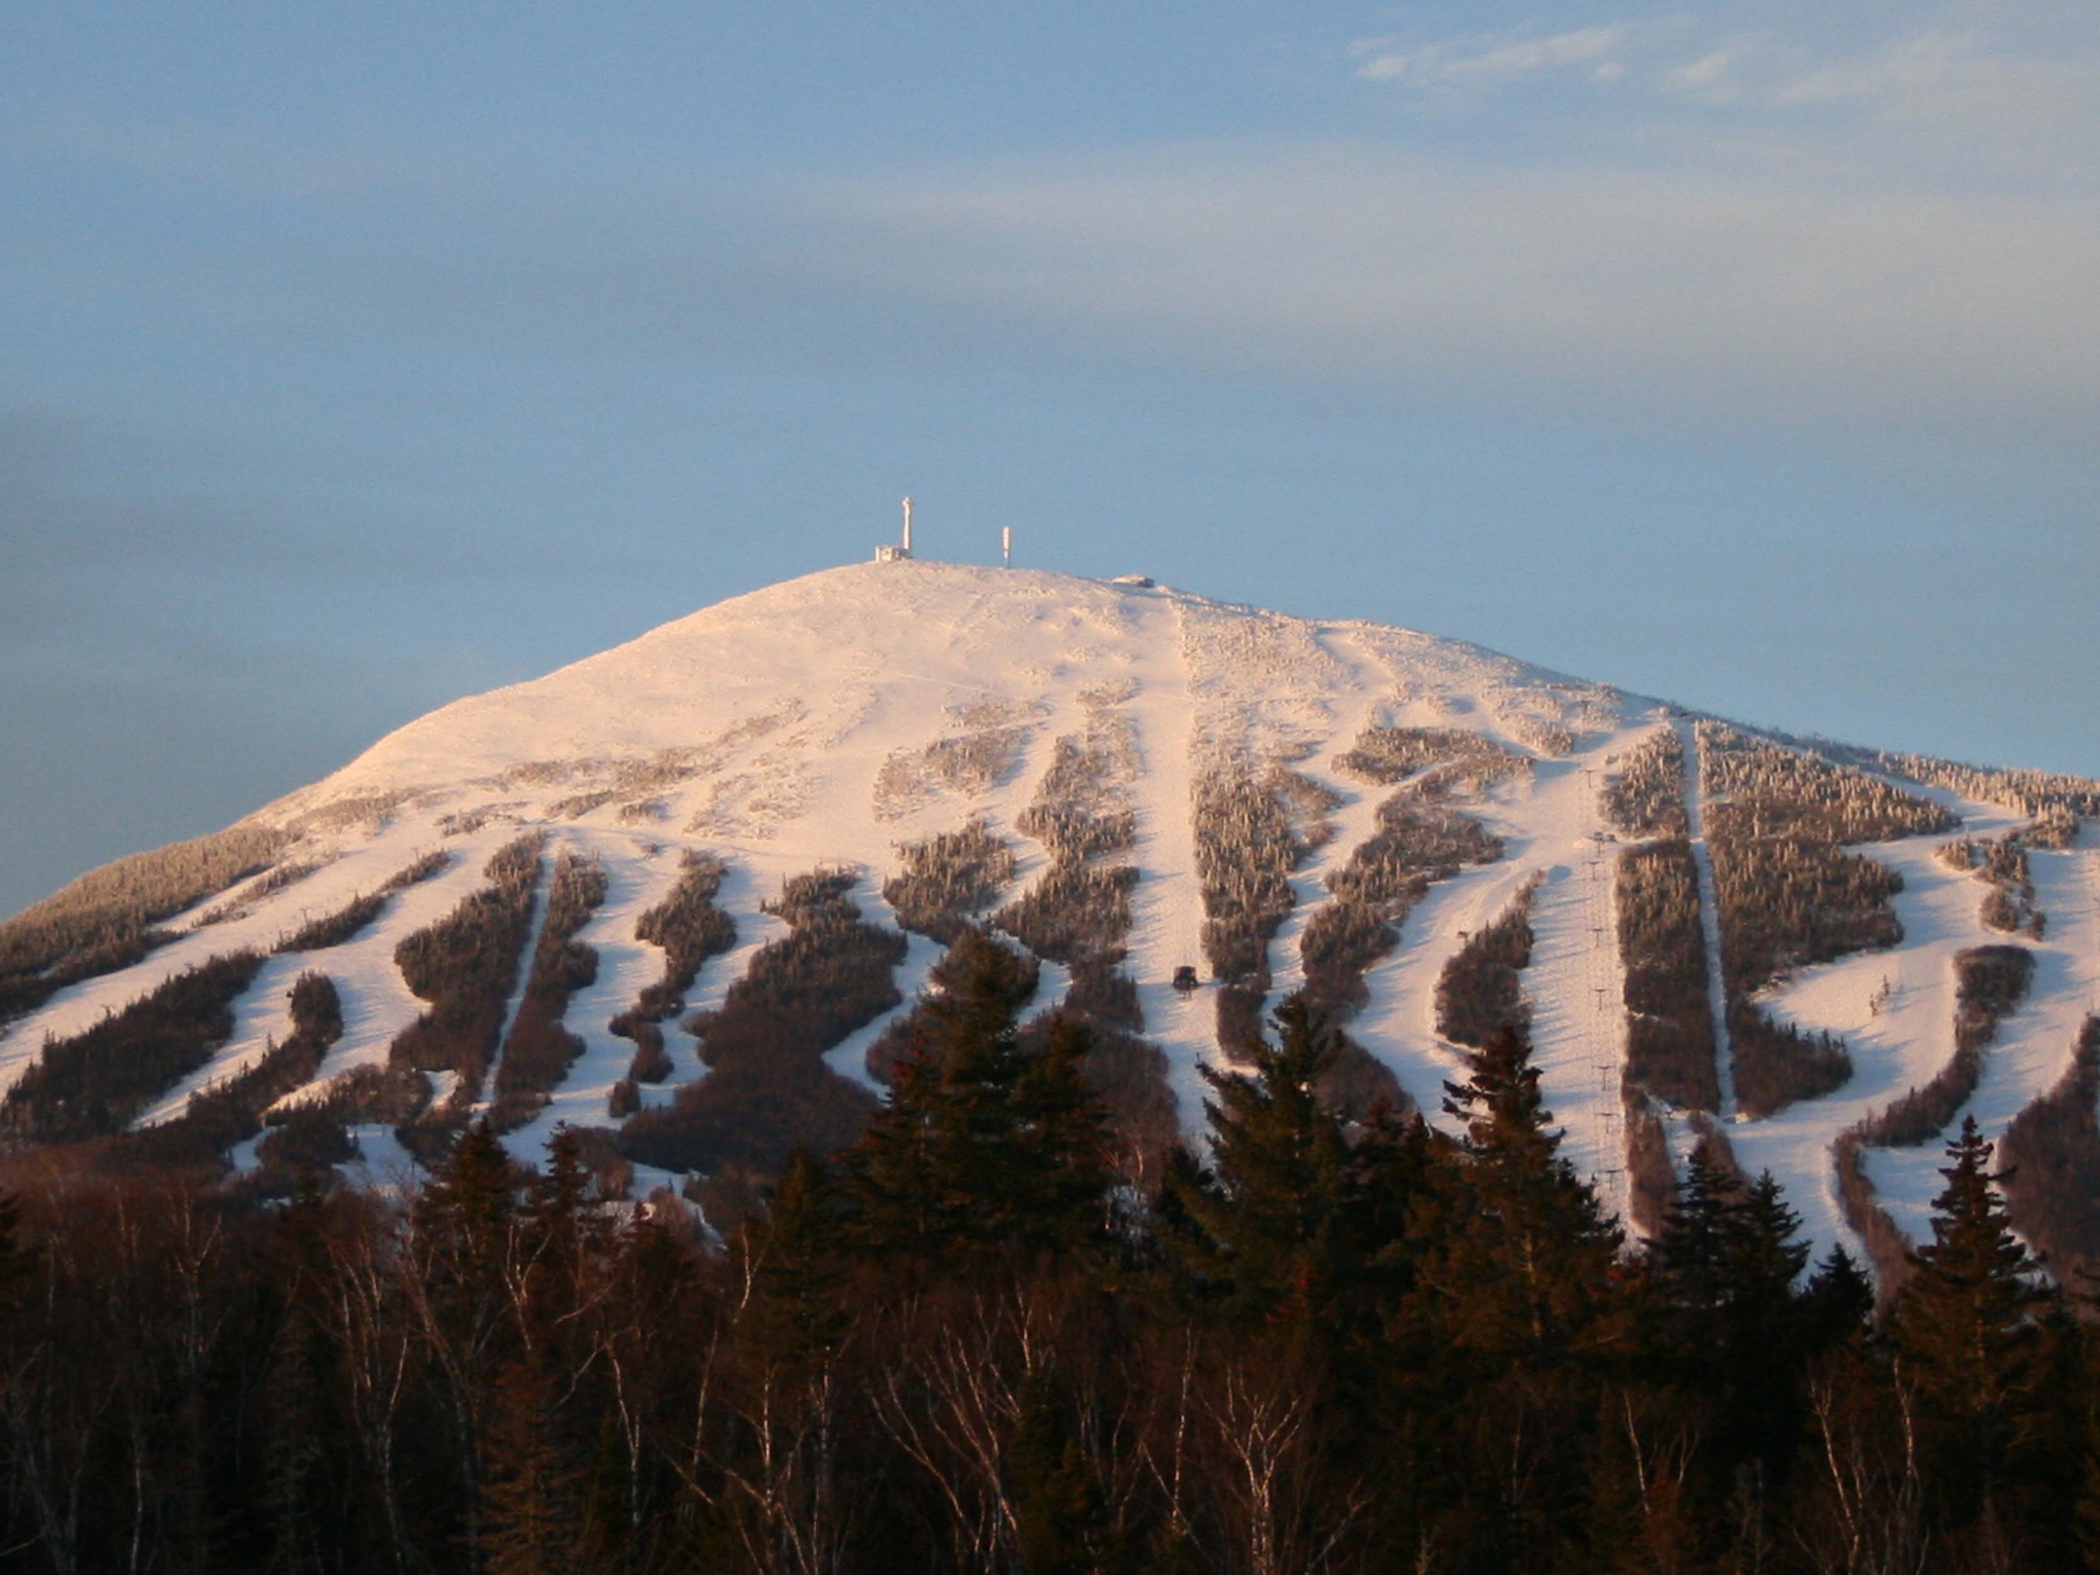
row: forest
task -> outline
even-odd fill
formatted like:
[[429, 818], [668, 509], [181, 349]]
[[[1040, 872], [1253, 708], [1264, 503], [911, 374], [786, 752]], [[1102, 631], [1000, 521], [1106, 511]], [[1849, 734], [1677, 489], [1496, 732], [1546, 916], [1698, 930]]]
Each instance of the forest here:
[[[1238, 1071], [1206, 1070], [1214, 1146], [1172, 1151], [1154, 1185], [1121, 1180], [1107, 1118], [1086, 1072], [1093, 1026], [1072, 1014], [1024, 1034], [1010, 948], [980, 936], [889, 1066], [891, 1096], [841, 1150], [795, 1155], [768, 1186], [704, 1219], [667, 1194], [636, 1205], [600, 1196], [574, 1133], [560, 1128], [537, 1170], [515, 1165], [484, 1121], [466, 1127], [408, 1195], [329, 1187], [311, 1170], [276, 1204], [177, 1167], [97, 1166], [84, 1148], [16, 1149], [0, 1169], [0, 1571], [854, 1572], [859, 1571], [1289, 1575], [1305, 1572], [2047, 1572], [2100, 1568], [2100, 1352], [2079, 1289], [2053, 1290], [2008, 1227], [1992, 1148], [1968, 1125], [1949, 1146], [1932, 1232], [1890, 1306], [1841, 1249], [1813, 1265], [1780, 1188], [1698, 1149], [1651, 1240], [1629, 1242], [1563, 1158], [1521, 1027], [1489, 1032], [1445, 1094], [1445, 1130], [1381, 1104], [1351, 1119], [1320, 1097], [1343, 1040], [1313, 1004], [1287, 998]], [[833, 882], [789, 894], [796, 926], [854, 924]]]

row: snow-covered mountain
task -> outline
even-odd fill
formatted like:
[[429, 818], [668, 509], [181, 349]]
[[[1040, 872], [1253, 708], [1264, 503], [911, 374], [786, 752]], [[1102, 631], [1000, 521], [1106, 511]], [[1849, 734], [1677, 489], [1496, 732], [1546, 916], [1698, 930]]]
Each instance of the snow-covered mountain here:
[[[1335, 1097], [1401, 1096], [1435, 1119], [1463, 1037], [1497, 1014], [1525, 1013], [1570, 1161], [1630, 1215], [1653, 1211], [1657, 1158], [1719, 1131], [1744, 1170], [1772, 1169], [1820, 1242], [1920, 1224], [1937, 1183], [1938, 1132], [1970, 1113], [1995, 1137], [2036, 1101], [2090, 1130], [2093, 1089], [2076, 1051], [2100, 993], [2100, 873], [2094, 784], [1765, 738], [1456, 642], [1371, 623], [1309, 621], [1132, 582], [902, 560], [834, 569], [721, 603], [541, 679], [446, 705], [220, 836], [111, 866], [0, 927], [0, 1087], [18, 1140], [74, 1139], [178, 1123], [200, 1091], [238, 1091], [259, 1117], [324, 1107], [349, 1125], [369, 1169], [407, 1165], [418, 1134], [496, 1108], [514, 1152], [534, 1157], [556, 1122], [603, 1129], [648, 1178], [667, 1156], [745, 1154], [722, 1129], [800, 1086], [850, 1130], [962, 922], [989, 923], [1042, 959], [1030, 1014], [1066, 993], [1118, 1046], [1111, 1097], [1202, 1126], [1202, 1077], [1257, 1007], [1303, 984], [1342, 1013], [1353, 1049]], [[295, 1014], [291, 986], [312, 973], [333, 985], [339, 1029]], [[180, 985], [198, 999], [188, 1040], [162, 1035]], [[117, 1028], [160, 994], [131, 1037], [160, 1047], [138, 1061]], [[765, 1071], [752, 1037], [787, 1044]], [[258, 1163], [253, 1135], [232, 1145], [236, 1165]], [[465, 976], [496, 979], [477, 1006]]]

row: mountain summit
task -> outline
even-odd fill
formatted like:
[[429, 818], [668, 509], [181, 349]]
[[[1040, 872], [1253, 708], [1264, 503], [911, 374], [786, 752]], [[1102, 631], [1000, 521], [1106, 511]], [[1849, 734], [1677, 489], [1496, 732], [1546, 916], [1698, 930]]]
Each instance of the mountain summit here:
[[1111, 1104], [1122, 1163], [1142, 1181], [1168, 1144], [1203, 1127], [1201, 1066], [1228, 1064], [1282, 993], [1301, 990], [1344, 1022], [1350, 1045], [1326, 1095], [1357, 1115], [1380, 1100], [1442, 1122], [1442, 1084], [1498, 1029], [1528, 1032], [1569, 1161], [1635, 1223], [1651, 1223], [1693, 1145], [1781, 1179], [1814, 1236], [1897, 1252], [1937, 1187], [1938, 1137], [1969, 1114], [2022, 1157], [2022, 1228], [2068, 1253], [2100, 1249], [2077, 1167], [2100, 1164], [2091, 1095], [2100, 1062], [2100, 871], [2083, 818], [2100, 812], [2094, 783], [1770, 737], [1451, 641], [1372, 623], [1309, 621], [1151, 585], [905, 560], [832, 569], [717, 604], [552, 675], [446, 705], [224, 832], [100, 869], [0, 927], [0, 1114], [18, 1142], [149, 1144], [265, 1172], [319, 1159], [386, 1171], [429, 1156], [477, 1114], [530, 1156], [559, 1121], [588, 1130], [598, 1164], [653, 1178], [775, 1166], [790, 1146], [845, 1141], [873, 1109], [925, 1003], [991, 942], [1032, 1014], [1062, 1006], [1094, 1031], [1090, 1073]]

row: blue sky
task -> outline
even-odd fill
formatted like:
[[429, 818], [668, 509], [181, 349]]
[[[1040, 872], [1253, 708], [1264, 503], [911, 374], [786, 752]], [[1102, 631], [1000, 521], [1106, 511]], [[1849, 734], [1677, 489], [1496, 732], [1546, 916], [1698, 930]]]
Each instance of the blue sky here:
[[1752, 721], [1970, 758], [2100, 774], [2094, 600], [2100, 585], [2100, 15], [2090, 5], [1597, 7], [1468, 5], [654, 6], [17, 4], [0, 64], [0, 847], [0, 911], [109, 856], [214, 827], [337, 766], [385, 730], [459, 694], [543, 672], [719, 598], [864, 554], [912, 491], [927, 553], [983, 561], [1011, 523], [1024, 561], [1088, 575], [1137, 570], [1226, 599], [1410, 624]]

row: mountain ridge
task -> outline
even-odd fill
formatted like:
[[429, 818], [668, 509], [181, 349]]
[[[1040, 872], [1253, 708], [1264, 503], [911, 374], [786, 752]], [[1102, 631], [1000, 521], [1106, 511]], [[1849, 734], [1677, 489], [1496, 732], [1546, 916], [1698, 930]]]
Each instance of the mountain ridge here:
[[[2094, 813], [2093, 785], [1757, 734], [1471, 645], [1361, 620], [1318, 622], [1154, 586], [912, 560], [840, 567], [726, 600], [535, 680], [458, 700], [396, 730], [322, 781], [275, 800], [197, 848], [198, 871], [121, 910], [72, 886], [0, 927], [20, 996], [0, 1040], [0, 1075], [18, 1136], [36, 1136], [20, 1087], [30, 1068], [182, 973], [242, 947], [266, 956], [210, 1053], [167, 1086], [124, 1093], [105, 1127], [166, 1126], [294, 1036], [290, 985], [320, 971], [340, 994], [342, 1026], [310, 1079], [255, 1120], [335, 1098], [373, 1169], [399, 1163], [509, 1088], [513, 1149], [531, 1151], [558, 1121], [599, 1128], [631, 1164], [720, 1153], [730, 1088], [788, 1098], [723, 1047], [765, 989], [786, 1001], [831, 967], [809, 936], [902, 935], [900, 960], [841, 988], [867, 1010], [816, 1029], [765, 1019], [842, 1130], [882, 1092], [881, 1069], [961, 921], [987, 924], [1042, 965], [1034, 1011], [1062, 999], [1095, 1024], [1118, 1096], [1153, 1114], [1126, 1124], [1126, 1158], [1201, 1124], [1202, 1076], [1283, 990], [1314, 987], [1344, 1015], [1355, 1053], [1348, 1098], [1399, 1097], [1436, 1119], [1440, 1083], [1462, 1064], [1445, 1015], [1475, 985], [1527, 1016], [1572, 1163], [1637, 1220], [1702, 1133], [1725, 1130], [1744, 1167], [1778, 1172], [1822, 1241], [1869, 1234], [1868, 1206], [1915, 1230], [1927, 1184], [1902, 1155], [1859, 1162], [1878, 1202], [1848, 1206], [1831, 1165], [1833, 1144], [1948, 1061], [1958, 957], [2003, 937], [1979, 918], [1988, 883], [1937, 847], [1943, 835], [1988, 845], [2054, 931], [2013, 941], [2036, 956], [2035, 981], [1959, 1108], [1988, 1108], [1998, 1131], [2069, 1073], [2086, 991], [2100, 990], [2100, 871], [2077, 813]], [[439, 1043], [412, 1024], [475, 1014], [410, 987], [399, 958], [412, 937], [465, 937], [495, 889], [512, 891], [494, 1025]], [[644, 1023], [635, 1008], [677, 947], [649, 917], [681, 902], [735, 939], [697, 962], [672, 1011]], [[288, 936], [359, 903], [373, 914], [341, 942], [280, 952]], [[1778, 1079], [1779, 1106], [1739, 1111], [1728, 1093], [1744, 1070]], [[1521, 966], [1479, 955], [1488, 931], [1526, 938]], [[1721, 965], [1776, 925], [1765, 973]], [[1871, 1006], [1878, 958], [1915, 994]], [[78, 910], [56, 954], [22, 940]], [[559, 882], [595, 898], [550, 927]], [[1625, 807], [1633, 778], [1658, 806], [1651, 821]], [[1844, 895], [1829, 913], [1801, 896], [1818, 881]], [[693, 859], [720, 871], [692, 909]], [[389, 888], [411, 866], [444, 854], [447, 866]], [[1182, 966], [1207, 977], [1196, 997], [1173, 987]], [[517, 874], [488, 886], [500, 854]]]

